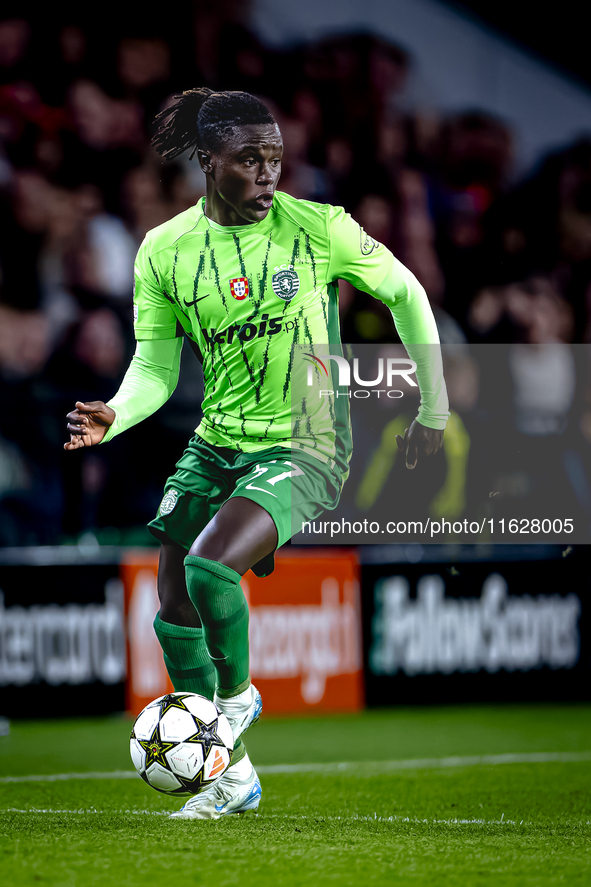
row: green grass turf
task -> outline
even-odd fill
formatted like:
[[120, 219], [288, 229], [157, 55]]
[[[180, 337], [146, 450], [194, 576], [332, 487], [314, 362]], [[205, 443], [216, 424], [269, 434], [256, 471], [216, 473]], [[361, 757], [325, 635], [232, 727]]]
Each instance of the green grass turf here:
[[341, 772], [333, 770], [291, 773], [261, 773], [263, 799], [258, 813], [211, 822], [171, 821], [164, 814], [180, 807], [182, 802], [150, 790], [140, 779], [7, 782], [5, 778], [36, 774], [131, 770], [127, 740], [132, 722], [123, 718], [13, 723], [9, 737], [0, 737], [0, 845], [0, 880], [3, 885], [59, 885], [63, 887], [200, 885], [254, 887], [290, 885], [512, 885], [591, 885], [590, 834], [591, 760], [466, 765], [392, 770], [380, 762], [409, 759], [553, 752], [591, 752], [591, 705], [400, 708], [327, 718], [287, 719], [264, 718], [247, 736], [248, 752], [256, 766], [352, 761], [360, 764]]

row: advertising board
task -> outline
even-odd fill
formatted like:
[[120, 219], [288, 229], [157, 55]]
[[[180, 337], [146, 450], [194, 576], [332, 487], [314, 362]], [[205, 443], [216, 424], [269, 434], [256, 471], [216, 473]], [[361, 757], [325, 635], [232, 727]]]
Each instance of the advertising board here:
[[368, 705], [560, 699], [589, 699], [590, 664], [587, 637], [587, 602], [591, 563], [587, 546], [567, 549], [559, 546], [495, 547], [495, 561], [472, 546], [458, 546], [455, 554], [451, 546], [400, 546], [398, 554], [384, 547], [366, 552], [363, 565], [366, 689]]
[[[354, 551], [330, 549], [325, 551], [278, 553], [274, 574], [262, 580], [249, 571], [240, 583], [249, 603], [250, 619], [249, 627], [251, 676], [262, 695], [266, 712], [343, 711], [359, 710], [364, 704], [361, 638], [361, 607], [358, 560]], [[127, 710], [136, 714], [151, 700], [171, 689], [159, 646], [152, 629], [152, 622], [158, 608], [156, 585], [157, 554], [130, 551], [125, 554], [121, 567], [121, 575], [125, 589], [130, 670], [127, 686]]]

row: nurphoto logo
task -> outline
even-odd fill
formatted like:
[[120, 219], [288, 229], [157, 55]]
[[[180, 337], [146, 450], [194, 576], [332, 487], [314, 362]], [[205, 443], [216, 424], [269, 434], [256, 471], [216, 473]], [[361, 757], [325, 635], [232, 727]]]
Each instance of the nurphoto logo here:
[[[338, 379], [336, 383], [339, 389], [344, 388], [348, 390], [343, 391], [328, 388], [319, 390], [319, 397], [342, 396], [361, 398], [371, 397], [372, 391], [379, 398], [382, 393], [390, 398], [397, 399], [404, 397], [404, 392], [393, 388], [394, 380], [403, 379], [410, 387], [418, 387], [412, 376], [416, 371], [417, 365], [415, 361], [409, 358], [378, 358], [377, 376], [372, 379], [362, 379], [359, 364], [359, 358], [353, 358], [352, 363], [353, 382], [360, 387], [351, 391], [351, 363], [344, 356], [331, 354], [316, 354], [304, 353], [304, 357], [309, 363], [307, 370], [307, 386], [311, 387], [326, 379], [333, 384], [328, 362], [333, 361], [336, 366]], [[376, 387], [385, 383], [385, 388]]]

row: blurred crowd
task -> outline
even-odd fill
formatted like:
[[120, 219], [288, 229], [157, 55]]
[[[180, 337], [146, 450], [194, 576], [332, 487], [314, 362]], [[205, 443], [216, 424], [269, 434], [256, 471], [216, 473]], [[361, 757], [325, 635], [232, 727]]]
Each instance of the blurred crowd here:
[[[64, 453], [65, 416], [77, 400], [108, 400], [115, 392], [134, 350], [131, 316], [132, 270], [135, 253], [146, 231], [195, 203], [206, 187], [196, 160], [164, 164], [149, 145], [153, 119], [175, 93], [194, 86], [246, 90], [261, 96], [276, 116], [286, 144], [281, 189], [297, 197], [345, 206], [373, 237], [385, 243], [416, 274], [430, 297], [444, 343], [591, 343], [591, 136], [550, 155], [523, 178], [515, 178], [514, 134], [505, 122], [476, 108], [448, 116], [410, 103], [407, 88], [414, 62], [402, 48], [370, 34], [341, 35], [280, 53], [263, 46], [249, 27], [248, 2], [197, 0], [175, 4], [175, 14], [165, 19], [115, 12], [91, 23], [79, 9], [58, 21], [49, 13], [26, 19], [17, 15], [0, 22], [0, 545], [53, 544], [91, 532], [102, 542], [128, 541], [158, 507], [162, 486], [198, 420], [201, 383], [197, 362], [186, 356], [177, 393], [156, 416], [97, 451]], [[353, 343], [397, 342], [389, 311], [369, 296], [341, 284], [342, 340]]]

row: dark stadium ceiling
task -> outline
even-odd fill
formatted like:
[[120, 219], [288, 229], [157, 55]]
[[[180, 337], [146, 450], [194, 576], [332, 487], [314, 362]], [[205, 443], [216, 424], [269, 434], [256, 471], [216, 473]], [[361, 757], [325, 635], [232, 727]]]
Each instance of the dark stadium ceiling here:
[[562, 0], [559, 4], [551, 3], [547, 6], [522, 0], [463, 0], [443, 0], [444, 4], [477, 22], [489, 26], [501, 36], [507, 37], [516, 45], [530, 52], [541, 60], [550, 63], [555, 69], [573, 77], [586, 87], [591, 87], [591, 56], [589, 46], [588, 6], [580, 0]]

